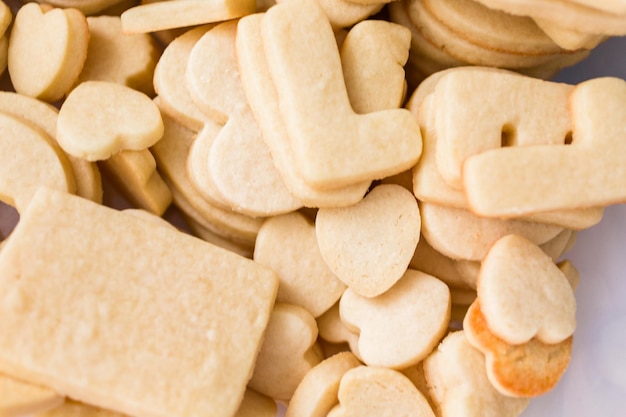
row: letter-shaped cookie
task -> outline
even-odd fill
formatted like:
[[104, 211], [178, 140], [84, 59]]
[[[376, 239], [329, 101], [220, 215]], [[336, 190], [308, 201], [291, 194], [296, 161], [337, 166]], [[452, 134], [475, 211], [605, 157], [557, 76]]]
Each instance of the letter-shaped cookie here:
[[529, 399], [507, 397], [496, 390], [487, 377], [484, 356], [468, 342], [463, 331], [457, 331], [447, 335], [437, 349], [423, 363], [424, 371], [431, 399], [437, 405], [438, 411], [437, 415], [446, 416], [488, 416], [515, 417], [519, 416], [529, 403]]
[[263, 344], [257, 358], [253, 374], [248, 384], [250, 388], [278, 400], [288, 401], [305, 375], [322, 360], [318, 352], [316, 342], [318, 332], [315, 320], [304, 308], [295, 305], [283, 303], [276, 303], [265, 332]]
[[303, 214], [296, 212], [269, 218], [264, 222], [257, 236], [254, 253], [254, 260], [276, 272], [279, 277], [280, 283], [276, 301], [299, 305], [303, 307], [315, 317], [319, 316], [330, 308], [338, 301], [345, 289], [345, 285], [332, 273], [322, 258], [317, 242], [315, 227]]
[[9, 42], [8, 59], [8, 68], [12, 83], [17, 92], [49, 102], [53, 102], [62, 98], [76, 82], [86, 60], [89, 38], [89, 31], [87, 21], [84, 15], [76, 9], [53, 9], [45, 12], [39, 4], [28, 3], [21, 7], [15, 18]]
[[335, 188], [366, 180], [378, 179], [404, 171], [414, 165], [421, 153], [421, 138], [418, 125], [406, 109], [395, 109], [360, 115], [355, 114], [350, 105], [341, 68], [341, 62], [334, 35], [328, 19], [315, 0], [296, 0], [281, 3], [269, 9], [262, 23], [262, 38], [270, 69], [279, 97], [280, 110], [285, 119], [296, 161], [306, 182], [318, 188]]
[[[626, 201], [626, 187], [623, 182], [626, 175], [626, 140], [626, 81], [616, 78], [605, 77], [586, 81], [576, 86], [569, 97], [572, 121], [572, 144], [567, 146], [533, 146], [495, 150], [468, 158], [463, 167], [464, 187], [472, 210], [482, 215], [497, 216], [509, 216], [513, 214], [524, 214], [563, 209], [603, 206]], [[541, 174], [536, 177], [528, 177], [527, 172]]]
[[64, 397], [47, 388], [41, 387], [17, 380], [6, 375], [0, 374], [0, 412], [0, 416], [5, 417], [16, 417], [41, 412], [58, 406], [63, 403]]
[[553, 344], [546, 344], [534, 338], [525, 343], [516, 345], [509, 344], [492, 333], [481, 311], [480, 302], [474, 302], [470, 307], [463, 321], [466, 336], [469, 342], [476, 348], [485, 354], [487, 376], [494, 387], [504, 395], [515, 397], [534, 397], [544, 394], [554, 388], [569, 365], [572, 352], [573, 337], [569, 337], [561, 342]]
[[465, 159], [472, 155], [503, 146], [518, 146], [536, 144], [563, 144], [571, 127], [568, 109], [568, 97], [573, 87], [570, 85], [545, 81], [501, 71], [452, 71], [443, 76], [437, 83], [434, 94], [435, 125], [437, 133], [437, 165], [443, 179], [454, 188], [462, 190], [461, 168]]
[[446, 284], [434, 277], [418, 271], [409, 270], [393, 287], [383, 294], [373, 298], [361, 297], [348, 288], [340, 300], [340, 313], [342, 322], [349, 328], [356, 329], [359, 336], [358, 348], [360, 357], [367, 365], [401, 369], [414, 365], [427, 356], [442, 338], [447, 328], [450, 315], [450, 292]]
[[144, 94], [125, 86], [105, 81], [88, 81], [81, 84], [72, 91], [62, 105], [59, 114], [57, 128], [57, 139], [62, 148], [70, 154], [92, 161], [104, 159], [122, 150], [139, 150], [149, 148], [163, 136], [163, 122], [159, 110], [149, 97]]
[[351, 205], [361, 200], [369, 187], [371, 181], [366, 181], [342, 188], [325, 190], [321, 190], [310, 186], [303, 179], [298, 165], [295, 161], [285, 123], [280, 112], [277, 93], [270, 74], [261, 39], [261, 24], [264, 14], [256, 14], [242, 18], [238, 24], [236, 40], [236, 50], [243, 86], [250, 106], [262, 132], [264, 141], [270, 150], [275, 165], [290, 192], [308, 207], [335, 207]]
[[419, 391], [407, 377], [400, 373], [390, 369], [375, 367], [360, 366], [346, 372], [341, 380], [338, 395], [340, 404], [335, 407], [328, 413], [328, 417], [353, 417], [368, 416], [389, 417], [399, 416], [416, 417], [434, 417], [435, 415], [424, 395]]
[[391, 184], [385, 184], [375, 187], [360, 203], [344, 208], [324, 208], [319, 210], [316, 219], [316, 230], [319, 246], [323, 259], [338, 278], [360, 295], [367, 297], [372, 297], [382, 294], [401, 278], [408, 266], [419, 240], [421, 220], [418, 206], [414, 196], [402, 186]]
[[572, 289], [566, 277], [546, 254], [540, 248], [521, 236], [515, 235], [508, 235], [496, 241], [482, 261], [477, 290], [482, 310], [492, 332], [505, 341], [511, 344], [522, 344], [535, 337], [545, 343], [559, 343], [572, 335], [576, 326], [576, 303]]
[[346, 372], [361, 365], [361, 363], [351, 352], [341, 352], [328, 358], [321, 362], [307, 373], [298, 386], [289, 403], [285, 417], [326, 417], [329, 412], [338, 402], [338, 394], [340, 381]]
[[[243, 395], [273, 307], [278, 281], [273, 272], [251, 261], [168, 227], [155, 226], [155, 222], [105, 207], [66, 193], [40, 188], [0, 253], [0, 324], [5, 331], [0, 335], [0, 368], [20, 373], [15, 375], [64, 393], [74, 399], [127, 414], [157, 417], [169, 415], [196, 416], [203, 413], [226, 417], [234, 416]], [[176, 381], [172, 384], [163, 384], [156, 381]]]

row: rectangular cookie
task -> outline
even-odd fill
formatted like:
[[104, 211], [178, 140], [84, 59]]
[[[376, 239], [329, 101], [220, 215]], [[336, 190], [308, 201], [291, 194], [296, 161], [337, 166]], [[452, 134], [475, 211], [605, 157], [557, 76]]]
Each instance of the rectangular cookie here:
[[138, 417], [231, 417], [237, 411], [253, 368], [276, 295], [278, 280], [273, 272], [249, 260], [168, 227], [156, 227], [154, 222], [123, 213], [62, 192], [40, 189], [24, 213], [0, 255], [0, 371], [49, 387], [76, 400]]

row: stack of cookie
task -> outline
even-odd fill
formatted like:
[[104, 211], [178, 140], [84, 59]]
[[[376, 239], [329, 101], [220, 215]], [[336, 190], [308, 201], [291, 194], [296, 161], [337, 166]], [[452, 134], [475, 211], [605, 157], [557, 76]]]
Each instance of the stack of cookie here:
[[[389, 15], [391, 20], [409, 28], [412, 33], [411, 55], [407, 67], [407, 79], [412, 87], [429, 75], [446, 68], [468, 65], [478, 65], [505, 68], [539, 78], [548, 79], [564, 67], [570, 66], [585, 58], [591, 50], [610, 35], [620, 35], [626, 32], [626, 15], [612, 15], [598, 11], [590, 12], [592, 23], [581, 26], [590, 31], [583, 33], [562, 29], [552, 20], [546, 20], [544, 15], [522, 8], [506, 8], [504, 5], [520, 3], [504, 1], [443, 0], [400, 0], [389, 4]], [[578, 11], [581, 7], [572, 2], [564, 2], [562, 13], [554, 14], [559, 16], [571, 9], [572, 19], [583, 19]], [[606, 27], [600, 26], [603, 16], [608, 23]], [[578, 23], [567, 27], [580, 27]], [[489, 8], [497, 5], [502, 7]]]

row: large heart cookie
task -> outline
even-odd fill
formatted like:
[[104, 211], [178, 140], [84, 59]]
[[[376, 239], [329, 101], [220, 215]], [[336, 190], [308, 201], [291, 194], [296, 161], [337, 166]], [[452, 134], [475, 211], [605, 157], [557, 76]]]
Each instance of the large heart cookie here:
[[381, 294], [393, 286], [404, 274], [415, 251], [419, 239], [421, 222], [419, 210], [414, 196], [402, 186], [390, 184], [376, 186], [361, 202], [349, 207], [320, 209], [316, 219], [316, 231], [322, 256], [332, 271], [357, 294], [367, 297], [373, 297]]
[[424, 395], [417, 389], [407, 377], [396, 371], [384, 368], [361, 366], [347, 371], [341, 380], [338, 396], [340, 404], [334, 408], [328, 413], [328, 417], [357, 417], [366, 416], [389, 417], [403, 416], [410, 417], [434, 417], [435, 415]]
[[538, 247], [523, 237], [516, 235], [507, 235], [496, 242], [482, 262], [477, 289], [483, 313], [491, 331], [496, 335], [511, 344], [522, 344], [535, 337], [545, 343], [559, 343], [571, 336], [576, 326], [576, 303], [572, 289], [566, 277], [549, 256]]

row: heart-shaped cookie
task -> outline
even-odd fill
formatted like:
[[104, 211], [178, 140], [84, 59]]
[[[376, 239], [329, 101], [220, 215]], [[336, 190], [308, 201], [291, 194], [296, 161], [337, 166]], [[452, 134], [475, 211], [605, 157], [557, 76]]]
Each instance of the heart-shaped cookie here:
[[508, 235], [495, 242], [482, 263], [478, 280], [477, 291], [483, 313], [490, 329], [494, 334], [510, 344], [522, 344], [536, 337], [539, 341], [550, 344], [562, 342], [573, 334], [576, 324], [576, 302], [573, 291], [566, 277], [550, 257], [537, 246], [521, 236], [515, 235]]
[[338, 396], [340, 404], [335, 407], [328, 413], [328, 417], [359, 417], [366, 416], [389, 417], [403, 416], [410, 417], [434, 417], [435, 415], [424, 395], [417, 389], [407, 377], [396, 371], [386, 368], [359, 366], [346, 372], [342, 378], [340, 383]]
[[76, 82], [86, 59], [90, 34], [86, 18], [81, 12], [75, 9], [52, 9], [46, 12], [38, 3], [26, 3], [16, 14], [10, 37], [8, 53], [8, 69], [15, 90], [19, 93], [38, 98], [48, 102], [53, 102], [62, 98]]
[[122, 150], [141, 150], [150, 147], [163, 136], [164, 126], [159, 110], [149, 97], [144, 94], [125, 86], [106, 81], [89, 81], [80, 84], [72, 91], [64, 102], [59, 112], [57, 128], [57, 139], [64, 150], [70, 154], [92, 161], [105, 159]]
[[415, 251], [420, 235], [421, 218], [415, 197], [402, 186], [391, 184], [384, 184], [376, 187], [360, 202], [352, 206], [341, 208], [323, 208], [318, 211], [316, 222], [316, 232], [322, 257], [332, 271], [357, 294], [367, 297], [374, 297], [388, 290], [404, 274]]
[[351, 289], [347, 289], [340, 301], [340, 313], [342, 322], [359, 334], [358, 344], [360, 357], [367, 365], [401, 369], [416, 364], [428, 355], [445, 334], [449, 322], [451, 301], [450, 292], [446, 284], [434, 277], [418, 271], [408, 270], [404, 275], [393, 287], [383, 294], [373, 298], [361, 297]]
[[305, 375], [322, 360], [321, 356], [317, 351], [316, 339], [318, 334], [315, 319], [303, 308], [292, 304], [278, 303], [275, 305], [266, 329], [264, 342], [258, 355], [253, 375], [247, 385], [254, 390], [278, 400], [288, 401]]
[[254, 254], [254, 260], [276, 272], [279, 277], [280, 283], [276, 301], [299, 305], [305, 308], [315, 317], [319, 316], [330, 308], [338, 301], [345, 289], [345, 285], [331, 272], [323, 260], [319, 251], [314, 225], [302, 214], [295, 212], [288, 214], [271, 217], [264, 222], [257, 236]]

